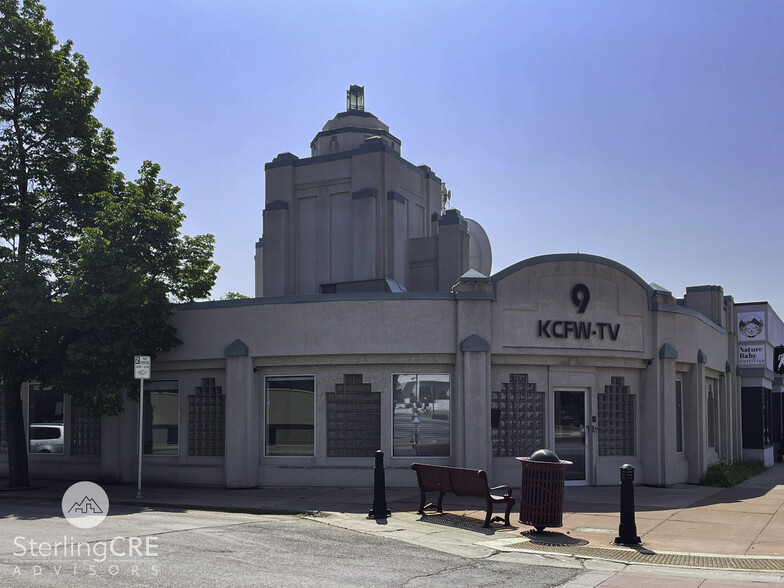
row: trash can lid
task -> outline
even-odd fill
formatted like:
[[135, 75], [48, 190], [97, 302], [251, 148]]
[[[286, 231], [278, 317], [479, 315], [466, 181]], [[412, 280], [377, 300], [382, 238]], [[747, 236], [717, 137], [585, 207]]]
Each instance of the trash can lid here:
[[559, 457], [553, 451], [546, 449], [540, 449], [531, 454], [530, 459], [531, 461], [546, 462], [553, 462], [557, 463], [560, 462]]

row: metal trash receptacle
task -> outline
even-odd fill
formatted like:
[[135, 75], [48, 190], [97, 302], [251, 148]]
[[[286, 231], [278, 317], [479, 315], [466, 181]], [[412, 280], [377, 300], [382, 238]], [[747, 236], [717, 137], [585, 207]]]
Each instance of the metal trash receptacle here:
[[563, 523], [563, 505], [566, 467], [573, 462], [560, 460], [554, 452], [542, 449], [535, 452], [529, 457], [516, 457], [521, 463], [522, 471], [520, 523], [532, 526], [539, 532], [543, 531], [546, 527], [561, 527]]

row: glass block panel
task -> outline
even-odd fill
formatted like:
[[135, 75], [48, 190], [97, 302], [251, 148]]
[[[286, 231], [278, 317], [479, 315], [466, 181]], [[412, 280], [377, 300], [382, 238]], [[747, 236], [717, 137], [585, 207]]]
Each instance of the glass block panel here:
[[630, 387], [625, 385], [625, 379], [621, 377], [611, 377], [611, 384], [605, 386], [604, 393], [598, 394], [599, 456], [626, 455], [635, 455], [635, 447], [636, 415], [635, 402], [636, 396], [630, 393]]
[[327, 413], [327, 457], [373, 457], [381, 445], [381, 392], [371, 391], [371, 383], [363, 383], [363, 374], [345, 374], [342, 383], [335, 384], [335, 391], [326, 393]]
[[508, 383], [502, 383], [500, 391], [493, 391], [491, 401], [491, 438], [493, 455], [497, 457], [526, 457], [544, 446], [544, 427], [545, 403], [544, 392], [538, 391], [535, 383], [528, 382], [528, 374], [510, 374]]
[[101, 421], [100, 417], [91, 416], [86, 407], [76, 406], [72, 406], [71, 455], [100, 455], [101, 451]]
[[189, 406], [189, 421], [188, 425], [189, 437], [189, 456], [225, 456], [225, 396], [222, 392], [222, 386], [216, 386], [214, 378], [202, 378], [202, 385], [194, 387], [194, 394], [188, 396]]

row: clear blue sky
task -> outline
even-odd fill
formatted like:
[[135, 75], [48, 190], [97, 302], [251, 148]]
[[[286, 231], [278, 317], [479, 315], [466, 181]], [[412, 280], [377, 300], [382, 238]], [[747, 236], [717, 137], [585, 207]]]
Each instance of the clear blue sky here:
[[217, 236], [216, 261], [222, 266], [213, 298], [234, 290], [253, 296], [255, 242], [261, 237], [265, 163], [285, 151], [308, 157], [310, 142], [326, 121], [345, 108], [345, 91], [350, 84], [365, 85], [366, 105], [403, 143], [403, 156], [413, 163], [429, 165], [452, 189], [452, 205], [484, 226], [493, 245], [493, 272], [534, 255], [578, 251], [612, 258], [682, 298], [687, 285], [719, 284], [739, 302], [768, 300], [784, 318], [784, 1], [547, 1], [263, 2], [256, 0], [49, 0], [48, 13], [60, 41], [70, 38], [89, 63], [92, 80], [103, 89], [96, 116], [115, 132], [122, 170], [131, 178], [145, 158], [162, 164], [162, 177], [181, 187], [189, 234], [209, 232]]

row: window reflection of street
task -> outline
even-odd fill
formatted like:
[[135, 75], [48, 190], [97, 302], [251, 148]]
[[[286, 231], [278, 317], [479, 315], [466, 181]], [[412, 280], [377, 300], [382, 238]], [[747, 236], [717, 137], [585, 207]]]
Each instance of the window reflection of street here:
[[450, 438], [449, 421], [434, 414], [420, 414], [419, 437], [419, 443], [415, 443], [413, 437], [412, 410], [404, 408], [395, 408], [394, 421], [395, 436], [394, 441], [394, 455], [399, 456], [413, 455], [418, 456], [449, 456], [449, 442]]
[[393, 456], [450, 456], [450, 376], [446, 374], [398, 374], [393, 376]]

